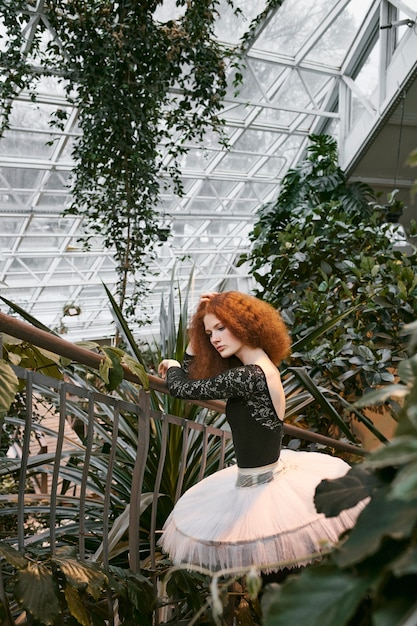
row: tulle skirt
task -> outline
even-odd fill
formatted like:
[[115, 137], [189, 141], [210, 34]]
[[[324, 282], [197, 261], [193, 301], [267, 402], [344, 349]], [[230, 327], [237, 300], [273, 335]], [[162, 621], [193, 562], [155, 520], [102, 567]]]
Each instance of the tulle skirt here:
[[178, 501], [163, 527], [163, 534], [159, 542], [174, 564], [187, 564], [205, 567], [212, 571], [228, 568], [238, 570], [253, 566], [266, 573], [307, 564], [318, 558], [317, 554], [330, 543], [335, 543], [343, 532], [353, 526], [358, 515], [366, 503], [362, 502], [350, 509], [343, 511], [339, 516], [327, 518], [322, 514], [317, 513], [313, 499], [317, 485], [325, 478], [332, 479], [345, 475], [350, 466], [339, 458], [320, 453], [283, 449], [277, 463], [259, 468], [243, 469], [235, 465], [224, 469], [206, 478], [188, 490]]

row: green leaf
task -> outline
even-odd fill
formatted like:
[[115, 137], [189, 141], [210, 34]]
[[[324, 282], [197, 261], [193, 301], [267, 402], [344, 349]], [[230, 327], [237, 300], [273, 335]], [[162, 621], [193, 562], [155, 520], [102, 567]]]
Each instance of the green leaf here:
[[50, 328], [46, 326], [34, 317], [32, 316], [19, 306], [20, 305], [15, 304], [4, 297], [0, 295], [0, 299], [4, 301], [12, 310], [20, 315], [24, 319], [31, 324], [37, 328], [54, 335], [59, 336], [58, 334], [53, 332]]
[[417, 461], [412, 463], [409, 463], [399, 470], [394, 480], [391, 485], [391, 494], [393, 498], [404, 499], [412, 499], [417, 498]]
[[46, 566], [35, 563], [28, 562], [27, 568], [17, 572], [14, 593], [17, 601], [34, 619], [47, 626], [52, 626], [58, 618], [60, 613], [59, 592], [57, 582], [51, 572]]
[[179, 596], [187, 598], [187, 602], [196, 612], [201, 606], [202, 602], [200, 580], [197, 574], [182, 570], [177, 570], [172, 573], [167, 581], [166, 589], [168, 596], [177, 597]]
[[1, 382], [0, 389], [0, 418], [7, 414], [10, 407], [14, 400], [19, 387], [19, 381], [11, 366], [4, 359], [0, 359], [0, 378]]
[[396, 466], [411, 462], [417, 461], [417, 438], [413, 438], [405, 435], [396, 437], [384, 447], [377, 450], [365, 461], [365, 464], [370, 467], [381, 467]]
[[[48, 351], [31, 344], [30, 349], [33, 353], [34, 362], [33, 369], [44, 374], [55, 378], [59, 380], [63, 380], [63, 374], [58, 366], [60, 363], [60, 358], [56, 355]], [[25, 367], [29, 367], [26, 363]]]
[[375, 608], [372, 613], [372, 626], [414, 626], [417, 622], [417, 606], [415, 594], [415, 578], [412, 577], [399, 580], [390, 580], [390, 583], [384, 587], [383, 592], [378, 595], [378, 602], [375, 602]]
[[96, 600], [99, 598], [102, 591], [106, 586], [108, 581], [106, 575], [99, 570], [78, 561], [72, 558], [67, 558], [63, 559], [54, 557], [53, 562], [59, 567], [69, 584], [76, 589], [84, 589]]
[[125, 353], [124, 353], [121, 359], [121, 363], [127, 366], [129, 370], [139, 378], [144, 389], [147, 390], [149, 389], [149, 378], [147, 374], [143, 365], [136, 360], [136, 359]]
[[119, 306], [107, 286], [103, 282], [103, 286], [109, 299], [113, 316], [115, 318], [117, 326], [123, 337], [126, 344], [131, 351], [133, 356], [144, 366], [145, 366], [144, 360], [126, 320], [121, 308]]
[[307, 569], [297, 578], [290, 579], [283, 585], [271, 592], [272, 598], [265, 613], [263, 622], [264, 626], [292, 626], [304, 624], [310, 626], [331, 626], [348, 624], [362, 598], [371, 587], [379, 574], [369, 572], [361, 575], [346, 571], [341, 571], [330, 565], [325, 564]]
[[415, 543], [408, 546], [402, 553], [391, 565], [392, 571], [395, 576], [399, 577], [406, 576], [412, 574], [417, 574], [417, 547]]
[[304, 337], [295, 341], [292, 347], [292, 351], [294, 352], [302, 350], [307, 344], [314, 342], [318, 338], [327, 332], [327, 331], [335, 326], [342, 320], [357, 310], [363, 304], [359, 303], [357, 305], [350, 308], [344, 311], [318, 327], [313, 331], [309, 333]]
[[99, 372], [102, 378], [106, 385], [106, 386], [109, 385], [109, 372], [112, 365], [111, 359], [108, 357], [106, 357], [100, 362], [99, 367]]
[[31, 344], [24, 342], [20, 342], [9, 348], [9, 358], [14, 354], [13, 361], [15, 361], [19, 358], [21, 366], [27, 369], [30, 369], [55, 378], [59, 380], [63, 380], [63, 375], [60, 369], [57, 365], [60, 361], [59, 357], [55, 354]]
[[129, 577], [126, 586], [127, 596], [131, 604], [142, 614], [148, 614], [151, 612], [155, 605], [154, 589], [149, 580], [145, 579], [140, 579]]
[[7, 562], [17, 569], [23, 569], [27, 566], [27, 562], [26, 558], [13, 548], [6, 543], [0, 541], [0, 556], [4, 558]]
[[352, 507], [362, 500], [372, 494], [375, 489], [381, 486], [381, 482], [376, 475], [360, 466], [354, 466], [345, 476], [332, 480], [323, 480], [316, 489], [314, 500], [317, 511], [324, 514], [329, 517], [336, 516], [342, 511]]
[[413, 355], [413, 356], [400, 362], [398, 366], [398, 374], [400, 378], [403, 383], [411, 384], [414, 382], [417, 372], [417, 355]]
[[333, 558], [340, 567], [344, 568], [355, 564], [376, 553], [380, 547], [384, 539], [389, 537], [400, 540], [409, 538], [415, 525], [417, 517], [417, 500], [407, 501], [387, 499], [386, 489], [380, 489], [360, 514], [346, 542], [334, 553]]
[[112, 391], [117, 388], [124, 378], [124, 372], [122, 367], [120, 354], [117, 349], [109, 346], [101, 346], [106, 358], [100, 365], [99, 368], [100, 373], [103, 377], [108, 391]]
[[360, 408], [383, 404], [387, 400], [393, 396], [400, 397], [406, 397], [410, 391], [409, 387], [402, 384], [393, 384], [382, 388], [365, 393], [361, 398], [355, 401], [354, 406]]
[[67, 602], [68, 608], [72, 616], [83, 626], [91, 626], [91, 619], [89, 614], [77, 590], [72, 587], [71, 585], [67, 585], [64, 590], [65, 597]]
[[[115, 554], [118, 545], [121, 541], [128, 531], [130, 522], [130, 503], [121, 514], [115, 520], [111, 529], [108, 534], [108, 549], [110, 559]], [[140, 500], [140, 514], [142, 514], [147, 507], [152, 503], [153, 497], [153, 493], [142, 493]], [[94, 556], [94, 561], [101, 561], [103, 554], [103, 543], [101, 543]]]
[[20, 355], [15, 353], [11, 351], [8, 351], [8, 359], [12, 365], [18, 366], [19, 364], [20, 366], [21, 360], [22, 360]]

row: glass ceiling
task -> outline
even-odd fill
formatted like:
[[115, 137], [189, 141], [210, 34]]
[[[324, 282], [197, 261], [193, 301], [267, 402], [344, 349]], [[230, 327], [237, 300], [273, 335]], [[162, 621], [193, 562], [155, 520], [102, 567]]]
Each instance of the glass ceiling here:
[[[184, 289], [193, 271], [192, 308], [202, 291], [229, 288], [251, 290], [247, 268], [234, 265], [239, 254], [247, 250], [256, 209], [277, 196], [283, 175], [304, 156], [309, 134], [327, 132], [338, 138], [342, 162], [348, 162], [361, 147], [352, 138], [363, 114], [376, 118], [382, 113], [377, 88], [397, 50], [416, 42], [415, 26], [401, 25], [392, 29], [388, 39], [380, 20], [412, 19], [417, 13], [417, 0], [284, 0], [259, 30], [247, 53], [243, 84], [237, 97], [231, 85], [223, 113], [231, 149], [223, 149], [214, 135], [207, 135], [203, 145], [191, 145], [181, 165], [185, 195], [181, 199], [166, 192], [160, 197], [160, 212], [171, 228], [172, 236], [160, 249], [149, 277], [149, 296], [142, 310], [151, 316], [151, 326], [130, 323], [131, 329], [139, 336], [158, 334], [161, 297], [167, 298], [172, 275]], [[37, 103], [33, 103], [27, 93], [19, 93], [13, 105], [10, 128], [0, 140], [0, 295], [14, 302], [71, 341], [111, 337], [115, 331], [103, 283], [115, 293], [115, 263], [98, 236], [88, 252], [81, 249], [83, 227], [81, 218], [61, 216], [70, 201], [68, 183], [72, 165], [71, 151], [78, 133], [77, 112], [67, 104], [62, 86], [49, 76], [39, 82]], [[234, 17], [226, 2], [222, 3], [216, 36], [227, 44], [237, 44], [253, 18], [265, 8], [264, 0], [237, 0], [245, 19]], [[58, 141], [50, 144], [51, 134], [49, 123], [54, 109], [66, 107], [71, 112]], [[155, 16], [163, 22], [176, 16], [175, 2], [165, 2]], [[405, 54], [404, 81], [417, 57], [417, 45], [413, 59]], [[386, 84], [384, 107], [397, 90]], [[42, 2], [27, 4], [32, 15], [41, 12]], [[34, 19], [27, 22], [26, 34], [29, 39], [38, 22]], [[8, 306], [0, 304], [1, 311], [8, 312]]]

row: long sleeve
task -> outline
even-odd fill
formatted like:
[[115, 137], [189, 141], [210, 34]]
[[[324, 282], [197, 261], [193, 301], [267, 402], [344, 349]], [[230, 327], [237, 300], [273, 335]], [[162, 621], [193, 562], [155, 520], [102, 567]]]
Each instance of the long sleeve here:
[[186, 399], [193, 399], [200, 400], [238, 398], [247, 399], [253, 395], [265, 390], [265, 382], [259, 374], [259, 370], [258, 366], [248, 365], [244, 365], [231, 369], [212, 378], [196, 380], [190, 380], [187, 375], [188, 371], [188, 362], [185, 368], [174, 367], [168, 368], [166, 379], [167, 385], [171, 395]]

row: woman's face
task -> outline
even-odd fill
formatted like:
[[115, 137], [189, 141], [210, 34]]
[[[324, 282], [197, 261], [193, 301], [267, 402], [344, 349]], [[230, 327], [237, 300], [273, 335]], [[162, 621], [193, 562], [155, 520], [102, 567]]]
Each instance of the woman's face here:
[[206, 333], [209, 337], [211, 343], [223, 358], [228, 358], [234, 355], [239, 356], [239, 353], [244, 344], [230, 331], [227, 328], [214, 314], [210, 313], [205, 315], [203, 320]]

